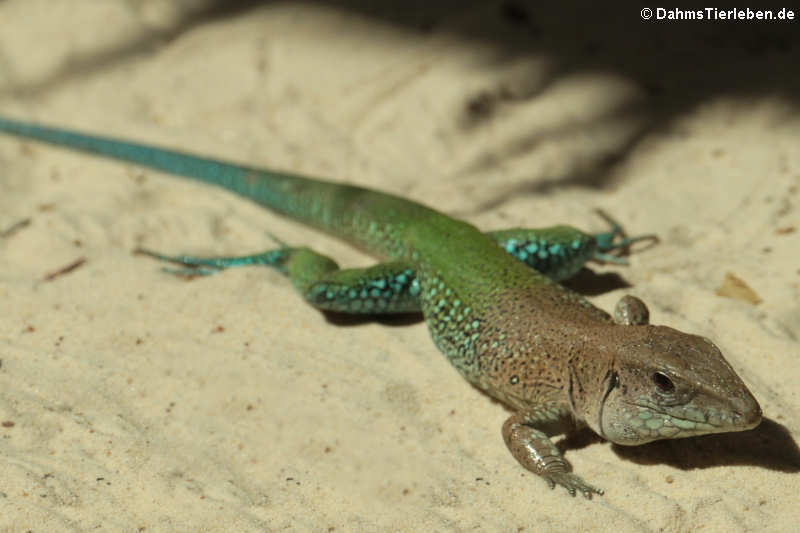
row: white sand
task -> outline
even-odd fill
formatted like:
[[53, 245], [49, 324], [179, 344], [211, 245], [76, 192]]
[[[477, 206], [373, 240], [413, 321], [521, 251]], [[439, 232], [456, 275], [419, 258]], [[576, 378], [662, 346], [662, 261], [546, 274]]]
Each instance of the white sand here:
[[[356, 183], [408, 196], [488, 228], [568, 223], [593, 231], [604, 227], [591, 210], [600, 206], [620, 219], [632, 233], [658, 232], [662, 244], [632, 256], [630, 267], [592, 267], [596, 272], [617, 271], [650, 306], [654, 321], [714, 338], [761, 403], [767, 420], [757, 431], [621, 449], [599, 441], [567, 451], [576, 471], [607, 491], [590, 502], [553, 490], [517, 465], [499, 436], [507, 411], [465, 383], [431, 344], [424, 325], [332, 324], [297, 298], [286, 279], [268, 269], [237, 269], [188, 283], [168, 276], [153, 261], [130, 254], [139, 244], [167, 252], [236, 255], [270, 248], [269, 234], [331, 254], [347, 266], [369, 264], [370, 258], [229, 194], [149, 171], [4, 137], [0, 139], [0, 230], [28, 217], [31, 225], [0, 241], [0, 437], [0, 532], [455, 531], [794, 531], [800, 519], [797, 439], [800, 410], [800, 211], [800, 121], [796, 108], [774, 96], [713, 98], [647, 134], [618, 164], [594, 166], [626, 144], [649, 118], [618, 110], [647, 99], [645, 90], [620, 75], [592, 70], [548, 73], [553, 61], [543, 52], [509, 58], [493, 43], [459, 36], [458, 27], [481, 24], [482, 11], [455, 13], [452, 24], [424, 34], [352, 13], [281, 2], [182, 27], [180, 21], [201, 2], [8, 0], [0, 4], [0, 113], [176, 147], [193, 152]], [[536, 94], [501, 105], [490, 119], [470, 125], [464, 110], [477, 93], [504, 85], [542, 87]], [[758, 305], [716, 295], [728, 271], [745, 282], [763, 300]], [[609, 180], [600, 189], [561, 182], [593, 173]], [[45, 283], [44, 275], [85, 257], [84, 266]], [[624, 289], [591, 298], [609, 310]]]

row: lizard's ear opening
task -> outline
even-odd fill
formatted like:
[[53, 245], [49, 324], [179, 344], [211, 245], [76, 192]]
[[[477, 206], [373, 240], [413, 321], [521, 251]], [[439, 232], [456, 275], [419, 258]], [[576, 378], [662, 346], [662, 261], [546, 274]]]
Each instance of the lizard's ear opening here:
[[642, 443], [640, 436], [631, 423], [632, 414], [628, 408], [627, 394], [628, 390], [626, 382], [631, 380], [632, 376], [623, 371], [611, 370], [607, 373], [603, 383], [604, 393], [600, 402], [596, 420], [597, 432], [604, 438], [616, 444], [625, 445], [633, 445]]
[[619, 387], [620, 382], [619, 375], [615, 370], [611, 369], [607, 372], [603, 381], [604, 389], [605, 391], [599, 405], [597, 420], [597, 432], [602, 436], [606, 438], [604, 423], [604, 410], [609, 396], [615, 389]]

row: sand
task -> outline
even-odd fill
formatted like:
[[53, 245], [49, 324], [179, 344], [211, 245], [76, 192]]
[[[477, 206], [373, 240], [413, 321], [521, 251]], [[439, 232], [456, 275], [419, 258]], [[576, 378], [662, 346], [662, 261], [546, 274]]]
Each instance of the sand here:
[[161, 272], [156, 262], [130, 253], [137, 245], [174, 253], [234, 255], [271, 248], [271, 235], [327, 253], [349, 267], [369, 264], [372, 259], [326, 236], [290, 223], [226, 192], [138, 168], [5, 137], [0, 138], [0, 231], [30, 220], [0, 238], [0, 532], [484, 531], [488, 532], [635, 531], [797, 531], [800, 455], [796, 442], [800, 429], [800, 118], [797, 99], [799, 46], [778, 23], [680, 23], [643, 22], [635, 5], [610, 13], [573, 8], [538, 10], [500, 3], [362, 10], [340, 2], [296, 3], [210, 2], [6, 0], [0, 7], [0, 112], [7, 115], [175, 147], [202, 154], [374, 187], [424, 202], [487, 229], [568, 223], [594, 232], [606, 227], [593, 210], [600, 207], [618, 218], [632, 234], [658, 233], [660, 245], [635, 249], [628, 266], [594, 265], [578, 286], [599, 306], [610, 310], [621, 295], [632, 292], [649, 303], [653, 321], [713, 338], [761, 403], [766, 419], [755, 431], [622, 448], [594, 438], [567, 444], [567, 456], [578, 473], [607, 491], [591, 501], [551, 489], [512, 460], [499, 434], [508, 410], [465, 383], [435, 349], [421, 321], [346, 321], [331, 319], [303, 304], [285, 278], [267, 269], [244, 268], [186, 282]]

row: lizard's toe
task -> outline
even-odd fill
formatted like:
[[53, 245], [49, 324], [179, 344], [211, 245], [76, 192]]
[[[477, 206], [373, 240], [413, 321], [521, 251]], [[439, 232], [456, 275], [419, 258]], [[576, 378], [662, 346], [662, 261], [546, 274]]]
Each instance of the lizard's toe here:
[[547, 473], [546, 478], [552, 489], [556, 484], [562, 486], [574, 497], [579, 490], [587, 499], [591, 499], [594, 494], [603, 495], [603, 490], [586, 483], [583, 479], [576, 475], [568, 472]]

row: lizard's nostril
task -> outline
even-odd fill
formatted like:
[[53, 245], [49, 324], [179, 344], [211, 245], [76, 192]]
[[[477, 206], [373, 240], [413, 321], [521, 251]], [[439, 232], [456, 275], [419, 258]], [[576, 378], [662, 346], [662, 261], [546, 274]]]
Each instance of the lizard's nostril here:
[[734, 423], [739, 426], [747, 428], [754, 428], [760, 423], [762, 416], [762, 411], [756, 399], [748, 393], [747, 396], [731, 398], [731, 402], [735, 410], [733, 415]]

